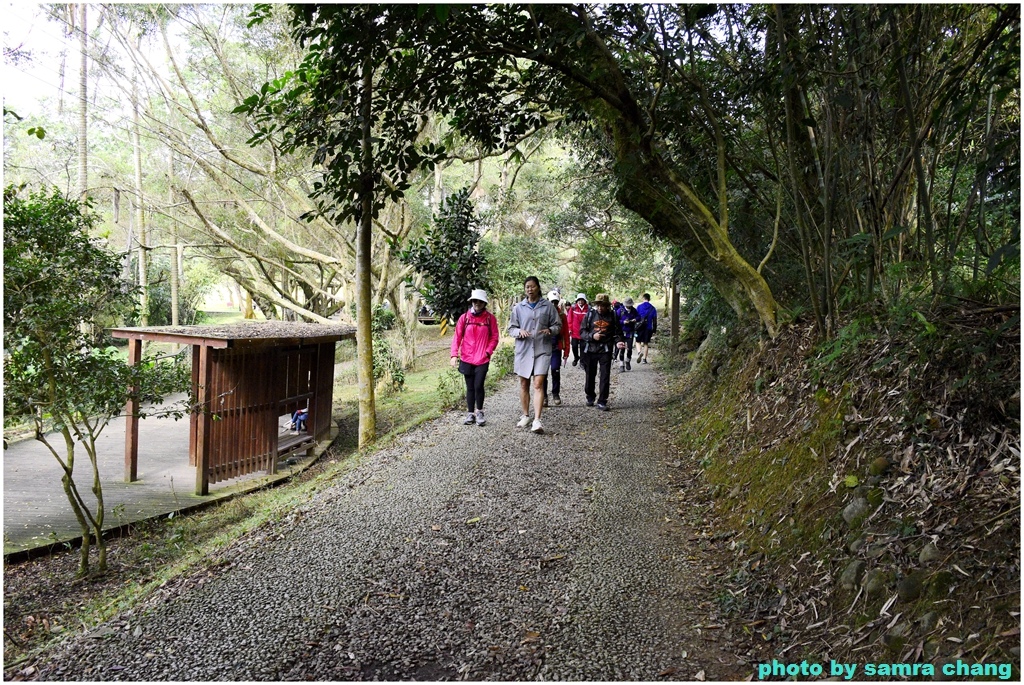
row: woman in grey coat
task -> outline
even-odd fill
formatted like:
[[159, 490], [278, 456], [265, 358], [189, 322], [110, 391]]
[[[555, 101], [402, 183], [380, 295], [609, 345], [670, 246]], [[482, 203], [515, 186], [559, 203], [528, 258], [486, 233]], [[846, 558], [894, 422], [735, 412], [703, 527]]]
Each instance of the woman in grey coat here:
[[539, 280], [533, 275], [524, 280], [525, 299], [512, 308], [508, 332], [515, 340], [514, 370], [520, 379], [520, 394], [522, 415], [516, 427], [525, 428], [530, 424], [530, 378], [533, 377], [534, 416], [531, 430], [536, 433], [543, 433], [541, 418], [544, 396], [543, 383], [549, 370], [554, 338], [561, 331], [561, 322], [556, 308], [546, 298], [542, 298]]

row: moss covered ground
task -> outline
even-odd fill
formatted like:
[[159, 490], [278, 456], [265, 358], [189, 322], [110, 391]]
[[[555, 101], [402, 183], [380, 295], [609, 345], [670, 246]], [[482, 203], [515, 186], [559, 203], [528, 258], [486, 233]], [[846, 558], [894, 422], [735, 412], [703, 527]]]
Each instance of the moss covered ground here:
[[732, 558], [719, 597], [762, 660], [877, 663], [1011, 663], [1019, 679], [1020, 649], [1020, 320], [1005, 312], [947, 311], [943, 320], [919, 326], [919, 316], [897, 321], [868, 316], [849, 322], [831, 342], [816, 341], [808, 325], [795, 324], [774, 340], [707, 345], [671, 366], [676, 444], [714, 494], [715, 538]]

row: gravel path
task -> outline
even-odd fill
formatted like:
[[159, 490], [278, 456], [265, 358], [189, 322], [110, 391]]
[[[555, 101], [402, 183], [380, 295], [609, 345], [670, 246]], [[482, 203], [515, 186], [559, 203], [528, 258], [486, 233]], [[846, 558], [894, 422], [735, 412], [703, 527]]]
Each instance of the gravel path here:
[[730, 679], [748, 676], [724, 644], [708, 642], [710, 614], [701, 554], [678, 519], [669, 482], [670, 458], [660, 434], [661, 379], [652, 365], [635, 365], [630, 373], [614, 373], [610, 413], [584, 406], [582, 370], [570, 367], [563, 371], [563, 406], [546, 409], [544, 436], [518, 430], [518, 387], [511, 378], [486, 402], [487, 426], [464, 426], [455, 412], [413, 431], [316, 494], [283, 521], [231, 546], [220, 565], [171, 588], [145, 605], [69, 643], [39, 669], [42, 678], [98, 680], [581, 680]]

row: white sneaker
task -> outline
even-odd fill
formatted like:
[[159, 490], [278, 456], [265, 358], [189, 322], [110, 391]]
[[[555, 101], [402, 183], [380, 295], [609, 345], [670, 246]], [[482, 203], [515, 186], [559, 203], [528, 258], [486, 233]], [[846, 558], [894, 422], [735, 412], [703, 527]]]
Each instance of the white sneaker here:
[[485, 426], [486, 421], [483, 410], [476, 410], [476, 422], [478, 426]]
[[543, 427], [541, 422], [539, 419], [535, 419], [532, 424], [532, 432], [539, 434], [543, 434]]
[[516, 425], [517, 428], [526, 428], [530, 422], [530, 418], [526, 415], [522, 415], [520, 420]]

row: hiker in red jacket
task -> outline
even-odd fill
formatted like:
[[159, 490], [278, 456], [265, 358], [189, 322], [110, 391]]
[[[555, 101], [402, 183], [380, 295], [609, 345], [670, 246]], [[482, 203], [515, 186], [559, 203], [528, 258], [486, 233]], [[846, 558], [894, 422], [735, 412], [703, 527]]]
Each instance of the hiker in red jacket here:
[[584, 293], [578, 293], [574, 304], [571, 306], [566, 314], [570, 334], [571, 348], [573, 355], [572, 366], [577, 366], [580, 358], [580, 326], [589, 309], [588, 300]]
[[487, 310], [487, 295], [483, 289], [474, 289], [469, 299], [472, 307], [458, 319], [456, 324], [451, 346], [451, 365], [464, 375], [466, 384], [466, 399], [468, 411], [464, 424], [483, 426], [486, 422], [483, 410], [484, 396], [484, 384], [488, 370], [490, 359], [499, 342], [499, 331], [496, 317]]

